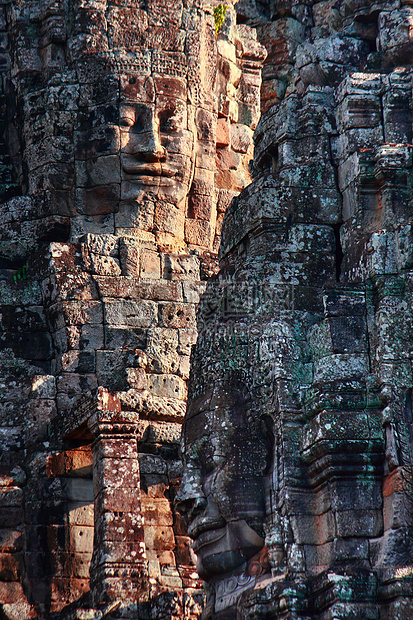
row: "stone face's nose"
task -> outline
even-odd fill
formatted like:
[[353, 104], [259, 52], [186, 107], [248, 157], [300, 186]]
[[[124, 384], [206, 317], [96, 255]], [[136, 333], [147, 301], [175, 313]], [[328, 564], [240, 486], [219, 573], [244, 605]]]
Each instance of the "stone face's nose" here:
[[155, 162], [160, 161], [166, 157], [166, 150], [161, 146], [159, 121], [157, 117], [155, 108], [140, 106], [134, 109], [126, 108], [121, 114], [121, 126], [123, 129], [122, 152], [148, 162]]
[[175, 502], [177, 509], [187, 521], [191, 521], [207, 507], [207, 500], [203, 491], [201, 483], [201, 476], [193, 470], [186, 469], [184, 472], [181, 485], [177, 494]]
[[165, 150], [161, 145], [159, 129], [159, 123], [155, 117], [151, 114], [151, 119], [147, 131], [144, 131], [142, 135], [142, 141], [137, 143], [137, 155], [149, 162], [159, 161], [165, 158]]

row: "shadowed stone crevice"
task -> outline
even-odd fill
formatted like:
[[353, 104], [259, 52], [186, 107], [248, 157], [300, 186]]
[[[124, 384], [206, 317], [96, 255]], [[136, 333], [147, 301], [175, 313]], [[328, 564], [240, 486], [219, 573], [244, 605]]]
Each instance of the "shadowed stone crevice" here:
[[336, 275], [336, 279], [338, 283], [340, 281], [341, 267], [343, 257], [343, 251], [342, 249], [340, 235], [341, 223], [333, 225], [333, 229], [335, 238], [335, 253]]

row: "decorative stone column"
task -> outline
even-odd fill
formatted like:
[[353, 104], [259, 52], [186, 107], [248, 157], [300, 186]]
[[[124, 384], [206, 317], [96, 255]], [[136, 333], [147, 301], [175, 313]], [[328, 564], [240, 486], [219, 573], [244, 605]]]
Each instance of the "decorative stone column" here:
[[140, 481], [136, 439], [137, 413], [121, 411], [119, 400], [103, 388], [99, 388], [96, 407], [88, 420], [88, 425], [94, 437], [92, 446], [95, 513], [94, 549], [90, 573], [91, 588], [94, 606], [100, 606], [115, 600], [132, 603], [141, 599], [148, 584], [140, 493]]

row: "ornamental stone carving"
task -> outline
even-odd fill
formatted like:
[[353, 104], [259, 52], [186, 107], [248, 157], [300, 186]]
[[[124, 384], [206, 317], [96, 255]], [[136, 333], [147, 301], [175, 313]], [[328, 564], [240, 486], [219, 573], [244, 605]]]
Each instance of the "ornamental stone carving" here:
[[[223, 223], [219, 274], [208, 282], [197, 312], [199, 336], [192, 354], [188, 404], [182, 438], [184, 472], [179, 499], [208, 592], [203, 618], [286, 618], [322, 620], [329, 618], [408, 618], [412, 615], [411, 564], [411, 439], [410, 283], [411, 264], [404, 240], [410, 237], [412, 214], [410, 190], [411, 94], [410, 6], [403, 2], [275, 2], [263, 9], [258, 3], [241, 3], [240, 12], [255, 24], [269, 55], [263, 69], [263, 114], [255, 132], [254, 181], [230, 204]], [[265, 555], [268, 563], [252, 578], [250, 561]], [[240, 411], [245, 411], [250, 426], [247, 436], [239, 426]], [[263, 541], [248, 539], [244, 521]], [[265, 421], [267, 444], [255, 430]], [[227, 497], [231, 488], [231, 508], [221, 520]], [[222, 531], [240, 532], [229, 541]], [[257, 454], [268, 461], [264, 468]]]
[[252, 132], [259, 119], [260, 72], [265, 51], [249, 26], [238, 23], [232, 2], [217, 37], [212, 6], [197, 2], [37, 1], [4, 2], [0, 8], [0, 70], [2, 83], [0, 247], [1, 381], [1, 427], [4, 437], [0, 467], [5, 479], [5, 541], [0, 562], [0, 613], [10, 617], [60, 618], [144, 615], [198, 618], [203, 595], [187, 533], [172, 501], [180, 478], [179, 435], [186, 402], [190, 349], [197, 336], [195, 309], [207, 277], [215, 271], [223, 216], [229, 202], [251, 179], [248, 163], [252, 157]]

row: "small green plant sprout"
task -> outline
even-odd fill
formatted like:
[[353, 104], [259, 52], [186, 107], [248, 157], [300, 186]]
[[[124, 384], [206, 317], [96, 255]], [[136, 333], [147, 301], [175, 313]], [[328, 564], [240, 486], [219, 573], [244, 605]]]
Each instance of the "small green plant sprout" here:
[[13, 277], [14, 282], [17, 283], [17, 281], [22, 280], [26, 280], [27, 278], [27, 265], [23, 265], [21, 268], [19, 268], [17, 272]]
[[220, 4], [214, 8], [215, 31], [216, 37], [218, 36], [219, 31], [223, 24], [228, 7], [228, 6], [224, 4]]

